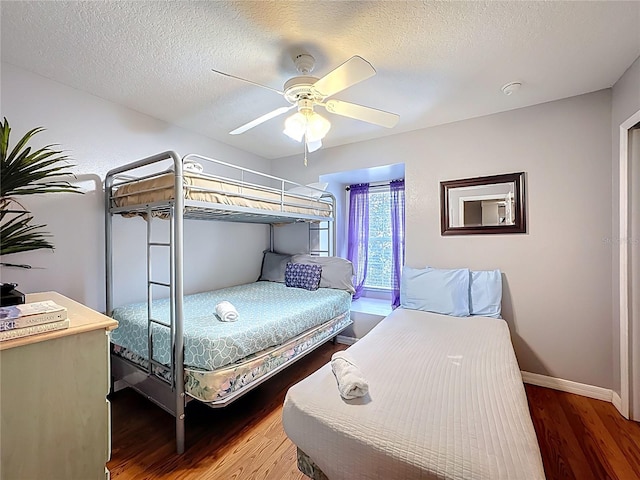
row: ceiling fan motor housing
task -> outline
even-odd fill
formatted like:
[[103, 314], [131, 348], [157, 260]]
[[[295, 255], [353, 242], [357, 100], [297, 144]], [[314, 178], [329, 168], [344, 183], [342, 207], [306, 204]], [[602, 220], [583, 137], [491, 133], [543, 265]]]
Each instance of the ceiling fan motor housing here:
[[294, 104], [301, 100], [309, 100], [313, 102], [322, 102], [323, 96], [318, 93], [313, 86], [318, 79], [318, 78], [311, 76], [298, 76], [290, 79], [284, 85], [284, 96], [289, 103]]

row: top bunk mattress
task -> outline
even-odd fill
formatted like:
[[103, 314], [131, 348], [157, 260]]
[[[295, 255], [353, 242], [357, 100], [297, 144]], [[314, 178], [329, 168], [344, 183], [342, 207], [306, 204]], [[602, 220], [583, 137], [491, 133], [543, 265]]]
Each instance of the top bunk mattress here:
[[[255, 353], [280, 344], [316, 326], [342, 315], [348, 315], [352, 294], [342, 290], [323, 288], [313, 291], [297, 288], [287, 287], [282, 283], [260, 281], [253, 283], [185, 296], [183, 308], [184, 316], [184, 366], [206, 370], [214, 370], [237, 361]], [[112, 317], [120, 322], [119, 327], [112, 332], [111, 341], [143, 358], [148, 359], [147, 324], [147, 302], [114, 308]], [[154, 359], [166, 365], [170, 364], [170, 337], [168, 328], [154, 325], [152, 329]], [[224, 300], [232, 302], [240, 315], [236, 322], [221, 322], [215, 314], [215, 305]], [[169, 323], [170, 317], [170, 303], [168, 298], [152, 302], [152, 315], [154, 319]]]
[[284, 429], [293, 442], [313, 460], [330, 479], [408, 479], [487, 480], [544, 479], [544, 471], [521, 377], [506, 324], [503, 320], [483, 317], [460, 318], [398, 308], [348, 351], [369, 383], [369, 395], [346, 402], [340, 397], [330, 363], [288, 390], [283, 410]]
[[[281, 191], [277, 189], [244, 184], [240, 182], [222, 179], [205, 174], [183, 171], [184, 198], [205, 203], [240, 207], [275, 212], [309, 215], [319, 217], [332, 217], [332, 203], [307, 196], [292, 194], [285, 191], [281, 196]], [[169, 201], [175, 199], [175, 177], [173, 172], [167, 172], [154, 177], [125, 183], [116, 188], [113, 195], [114, 205], [118, 207], [134, 207], [159, 202]]]

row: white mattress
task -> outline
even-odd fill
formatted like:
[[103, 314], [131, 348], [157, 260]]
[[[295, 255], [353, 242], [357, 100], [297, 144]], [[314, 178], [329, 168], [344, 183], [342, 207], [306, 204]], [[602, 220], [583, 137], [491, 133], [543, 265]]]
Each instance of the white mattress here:
[[361, 340], [349, 348], [349, 352], [369, 382], [369, 396], [345, 402], [340, 396], [329, 363], [288, 390], [283, 409], [283, 426], [289, 438], [317, 464], [330, 480], [349, 479], [420, 479], [527, 480], [544, 479], [544, 471], [520, 373], [507, 326], [503, 320], [483, 317], [458, 318], [412, 310], [397, 309]]

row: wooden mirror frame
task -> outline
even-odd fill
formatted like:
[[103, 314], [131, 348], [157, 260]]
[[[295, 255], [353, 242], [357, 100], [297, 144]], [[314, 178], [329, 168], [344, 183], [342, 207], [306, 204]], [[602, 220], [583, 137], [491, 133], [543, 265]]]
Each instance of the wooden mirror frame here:
[[[525, 172], [489, 176], [447, 181], [440, 182], [441, 204], [441, 233], [443, 236], [456, 235], [499, 234], [526, 233], [526, 212], [525, 189]], [[454, 188], [478, 186], [505, 183], [509, 183], [514, 182], [514, 204], [515, 208], [513, 225], [495, 225], [451, 227], [449, 215], [449, 191]]]

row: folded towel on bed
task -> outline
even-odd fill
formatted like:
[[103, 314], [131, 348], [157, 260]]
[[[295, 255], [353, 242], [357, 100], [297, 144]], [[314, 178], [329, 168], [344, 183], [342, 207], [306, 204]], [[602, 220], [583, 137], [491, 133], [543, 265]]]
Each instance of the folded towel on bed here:
[[183, 170], [186, 171], [198, 173], [202, 173], [203, 171], [203, 167], [200, 163], [193, 161], [188, 160], [183, 162]]
[[239, 315], [234, 305], [227, 301], [222, 301], [215, 306], [215, 311], [217, 315], [221, 321], [230, 322], [236, 321], [238, 319]]
[[364, 396], [368, 393], [368, 384], [361, 371], [353, 362], [350, 356], [342, 350], [333, 354], [331, 361], [332, 370], [336, 378], [340, 395], [345, 399], [351, 399]]

